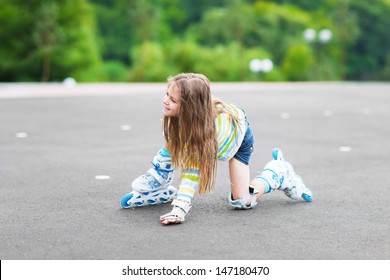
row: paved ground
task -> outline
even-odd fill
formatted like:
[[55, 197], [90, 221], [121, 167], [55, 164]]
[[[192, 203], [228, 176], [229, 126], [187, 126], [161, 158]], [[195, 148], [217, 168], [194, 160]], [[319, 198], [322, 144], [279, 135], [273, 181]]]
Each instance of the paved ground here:
[[[169, 204], [130, 210], [121, 209], [119, 202], [123, 194], [129, 191], [131, 180], [149, 168], [149, 162], [162, 143], [161, 126], [161, 100], [166, 86], [162, 84], [81, 85], [67, 88], [59, 84], [40, 86], [29, 84], [0, 84], [0, 259], [284, 259], [390, 259], [390, 144], [390, 84], [372, 83], [306, 83], [258, 84], [245, 83], [240, 84], [213, 84], [214, 95], [237, 104], [246, 110], [256, 137], [256, 144], [251, 167], [253, 176], [270, 160], [272, 147], [279, 146], [314, 192], [314, 202], [308, 203], [291, 201], [281, 193], [277, 192], [264, 196], [257, 208], [249, 211], [233, 211], [227, 205], [228, 176], [226, 163], [220, 163], [216, 189], [212, 194], [195, 197], [192, 211], [183, 225], [162, 226], [157, 219], [170, 210]], [[96, 175], [107, 175], [110, 179], [98, 180]]]

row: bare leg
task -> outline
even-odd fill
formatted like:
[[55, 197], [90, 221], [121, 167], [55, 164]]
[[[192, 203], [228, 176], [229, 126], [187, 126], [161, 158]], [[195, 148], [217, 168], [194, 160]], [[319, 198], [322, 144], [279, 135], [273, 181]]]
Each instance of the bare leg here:
[[229, 171], [231, 186], [231, 191], [233, 198], [234, 199], [238, 199], [244, 196], [248, 191], [250, 176], [249, 166], [248, 166], [234, 158], [232, 158], [229, 162]]
[[253, 179], [250, 184], [254, 187], [255, 191], [258, 192], [256, 196], [256, 200], [258, 200], [264, 193], [265, 195], [266, 188], [265, 184], [262, 180], [258, 179]]
[[245, 164], [234, 158], [229, 161], [229, 168], [231, 187], [231, 191], [233, 198], [233, 200], [242, 198], [246, 193], [247, 195], [249, 185], [253, 186], [256, 193], [257, 191], [256, 200], [257, 200], [265, 193], [266, 187], [264, 183], [261, 179], [255, 179], [249, 183], [250, 173], [249, 166]]

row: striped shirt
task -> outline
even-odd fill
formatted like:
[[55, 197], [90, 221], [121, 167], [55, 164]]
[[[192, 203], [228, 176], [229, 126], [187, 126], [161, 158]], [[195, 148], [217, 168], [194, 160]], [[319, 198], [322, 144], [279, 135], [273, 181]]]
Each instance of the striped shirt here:
[[[244, 111], [231, 104], [224, 104], [225, 108], [233, 115], [236, 120], [235, 122], [230, 114], [224, 112], [217, 115], [215, 122], [218, 146], [218, 159], [224, 161], [230, 160], [236, 153], [240, 147], [244, 138], [247, 127], [247, 125]], [[178, 198], [182, 199], [189, 202], [192, 200], [199, 183], [199, 165], [202, 163], [198, 163], [198, 168], [183, 170], [181, 184], [178, 191]], [[237, 123], [237, 128], [235, 124]]]
[[231, 158], [235, 155], [239, 148], [244, 138], [247, 126], [244, 111], [231, 104], [225, 104], [225, 106], [233, 115], [237, 121], [237, 127], [236, 127], [231, 115], [226, 113], [218, 114], [215, 120], [216, 129], [217, 133], [218, 151], [218, 159], [223, 161], [232, 159]]

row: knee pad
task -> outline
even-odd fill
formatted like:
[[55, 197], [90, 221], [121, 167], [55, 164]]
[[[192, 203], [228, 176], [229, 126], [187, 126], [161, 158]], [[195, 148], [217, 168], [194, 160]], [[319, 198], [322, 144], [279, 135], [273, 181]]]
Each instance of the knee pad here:
[[[255, 192], [254, 188], [250, 186], [249, 185], [248, 193], [243, 196], [242, 198], [234, 200], [232, 199], [232, 195], [230, 191], [229, 196], [229, 205], [235, 209], [243, 209], [245, 210], [250, 209], [257, 205], [256, 198], [256, 194], [259, 192]], [[249, 202], [249, 206], [248, 204]]]

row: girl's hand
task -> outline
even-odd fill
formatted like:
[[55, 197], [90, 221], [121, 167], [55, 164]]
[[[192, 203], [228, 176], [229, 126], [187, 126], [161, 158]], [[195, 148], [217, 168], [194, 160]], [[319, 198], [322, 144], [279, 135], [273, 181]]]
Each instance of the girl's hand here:
[[172, 203], [173, 207], [172, 211], [160, 217], [160, 222], [165, 225], [172, 224], [182, 223], [185, 219], [185, 215], [187, 214], [191, 207], [190, 203], [186, 201], [178, 199], [174, 199]]
[[[165, 215], [161, 217], [160, 218], [160, 222], [165, 225], [171, 224], [175, 224], [182, 223], [182, 220], [178, 217], [164, 217]], [[172, 213], [169, 213], [166, 215], [170, 214]]]

